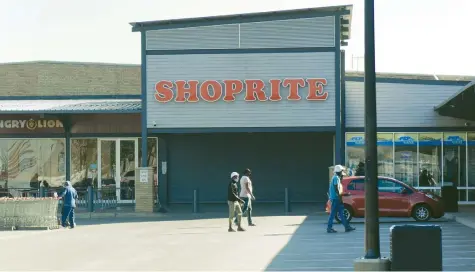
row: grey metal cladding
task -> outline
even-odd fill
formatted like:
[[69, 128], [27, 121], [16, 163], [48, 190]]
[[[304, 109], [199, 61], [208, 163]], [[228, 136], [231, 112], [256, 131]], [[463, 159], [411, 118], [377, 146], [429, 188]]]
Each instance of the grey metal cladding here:
[[[377, 101], [378, 127], [441, 127], [464, 126], [465, 121], [453, 118], [438, 115], [434, 110], [434, 106], [438, 105], [442, 101], [459, 90], [461, 86], [434, 85], [388, 83], [377, 83]], [[364, 127], [364, 83], [347, 81], [346, 84], [346, 121], [348, 127]]]
[[239, 29], [238, 24], [229, 24], [225, 25], [218, 25], [184, 28], [172, 29], [152, 30], [146, 32], [146, 50], [169, 50], [192, 49], [236, 49], [239, 45]]
[[335, 44], [335, 31], [334, 16], [320, 17], [297, 19], [275, 21], [271, 21], [248, 23], [242, 23], [240, 26], [240, 48], [276, 48], [299, 47], [333, 47]]
[[[335, 65], [333, 52], [320, 53], [267, 53], [257, 54], [165, 55], [147, 56], [147, 127], [152, 128], [186, 128], [209, 127], [295, 127], [318, 126], [335, 126]], [[329, 93], [327, 101], [306, 101], [307, 88], [300, 88], [301, 101], [287, 101], [288, 89], [281, 87], [281, 94], [283, 98], [281, 101], [249, 102], [244, 101], [245, 91], [237, 95], [235, 102], [225, 102], [221, 100], [211, 103], [204, 101], [179, 103], [172, 101], [165, 103], [160, 103], [155, 100], [155, 84], [161, 80], [197, 80], [202, 81], [211, 79], [221, 81], [227, 79], [261, 79], [268, 83], [268, 79], [283, 79], [287, 78], [326, 78], [328, 82], [324, 89]], [[269, 86], [266, 86], [267, 95], [269, 95]]]

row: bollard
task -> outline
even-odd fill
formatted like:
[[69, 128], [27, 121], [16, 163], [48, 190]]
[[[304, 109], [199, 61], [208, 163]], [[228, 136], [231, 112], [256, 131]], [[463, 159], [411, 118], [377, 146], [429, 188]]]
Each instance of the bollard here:
[[87, 208], [88, 212], [93, 212], [94, 210], [94, 192], [92, 186], [88, 186], [87, 191], [87, 198], [86, 196], [87, 204]]
[[199, 212], [198, 203], [198, 191], [196, 188], [193, 192], [193, 213], [197, 213]]
[[285, 213], [290, 213], [291, 211], [290, 202], [289, 193], [289, 189], [287, 188], [285, 188], [285, 198], [284, 202], [285, 208]]

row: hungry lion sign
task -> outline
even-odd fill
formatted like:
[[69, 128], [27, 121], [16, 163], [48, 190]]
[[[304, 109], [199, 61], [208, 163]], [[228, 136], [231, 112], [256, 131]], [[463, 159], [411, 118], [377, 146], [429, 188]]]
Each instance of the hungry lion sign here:
[[[244, 93], [244, 101], [280, 101], [284, 99], [295, 101], [301, 100], [300, 88], [307, 88], [305, 96], [305, 99], [311, 101], [326, 101], [329, 93], [323, 90], [327, 84], [327, 80], [323, 78], [289, 78], [287, 79], [270, 79], [267, 84], [262, 80], [257, 79], [239, 80], [229, 79], [220, 81], [214, 80], [206, 80], [201, 82], [197, 80], [180, 80], [174, 81], [162, 80], [155, 84], [155, 91], [154, 96], [156, 100], [161, 103], [171, 102], [173, 100], [176, 102], [197, 102], [201, 100], [208, 102], [216, 102], [220, 100], [227, 102], [235, 102], [237, 94]], [[288, 89], [285, 94], [281, 90], [282, 87]]]

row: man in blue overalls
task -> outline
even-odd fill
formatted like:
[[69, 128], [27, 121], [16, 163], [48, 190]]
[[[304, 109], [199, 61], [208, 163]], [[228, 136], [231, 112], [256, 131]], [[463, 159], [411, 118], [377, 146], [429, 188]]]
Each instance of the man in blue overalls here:
[[66, 220], [69, 219], [69, 224], [72, 229], [76, 226], [75, 221], [75, 214], [76, 200], [78, 197], [77, 191], [73, 188], [70, 181], [66, 181], [64, 185], [64, 189], [59, 198], [63, 200], [63, 205], [61, 221], [61, 225], [66, 228]]
[[336, 233], [336, 230], [333, 229], [333, 221], [337, 212], [341, 219], [341, 221], [345, 228], [346, 233], [347, 232], [355, 230], [355, 228], [351, 227], [347, 221], [346, 217], [343, 211], [343, 205], [341, 193], [342, 193], [341, 184], [341, 178], [343, 178], [345, 168], [341, 165], [335, 165], [334, 170], [334, 174], [331, 181], [329, 185], [329, 199], [331, 202], [331, 209], [328, 221], [327, 230], [328, 233]]

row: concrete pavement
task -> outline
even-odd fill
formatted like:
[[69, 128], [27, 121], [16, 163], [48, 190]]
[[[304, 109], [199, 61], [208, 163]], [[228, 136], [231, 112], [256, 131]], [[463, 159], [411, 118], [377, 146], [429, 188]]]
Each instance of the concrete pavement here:
[[[355, 222], [358, 231], [350, 233], [325, 234], [325, 214], [312, 216], [280, 216], [256, 217], [255, 222], [259, 225], [243, 233], [228, 233], [225, 218], [179, 218], [171, 216], [160, 218], [126, 218], [79, 219], [79, 227], [73, 230], [0, 232], [0, 239], [2, 246], [0, 252], [0, 270], [7, 271], [29, 270], [96, 271], [128, 270], [133, 271], [157, 270], [166, 271], [268, 271], [285, 270], [289, 271], [342, 270], [353, 270], [353, 259], [363, 256], [364, 236], [364, 224]], [[475, 231], [455, 222], [442, 222], [436, 222], [443, 227], [444, 270], [475, 271]], [[389, 256], [389, 227], [394, 224], [389, 222], [381, 224], [381, 248], [384, 256]], [[336, 225], [336, 229], [341, 230], [341, 226]]]

